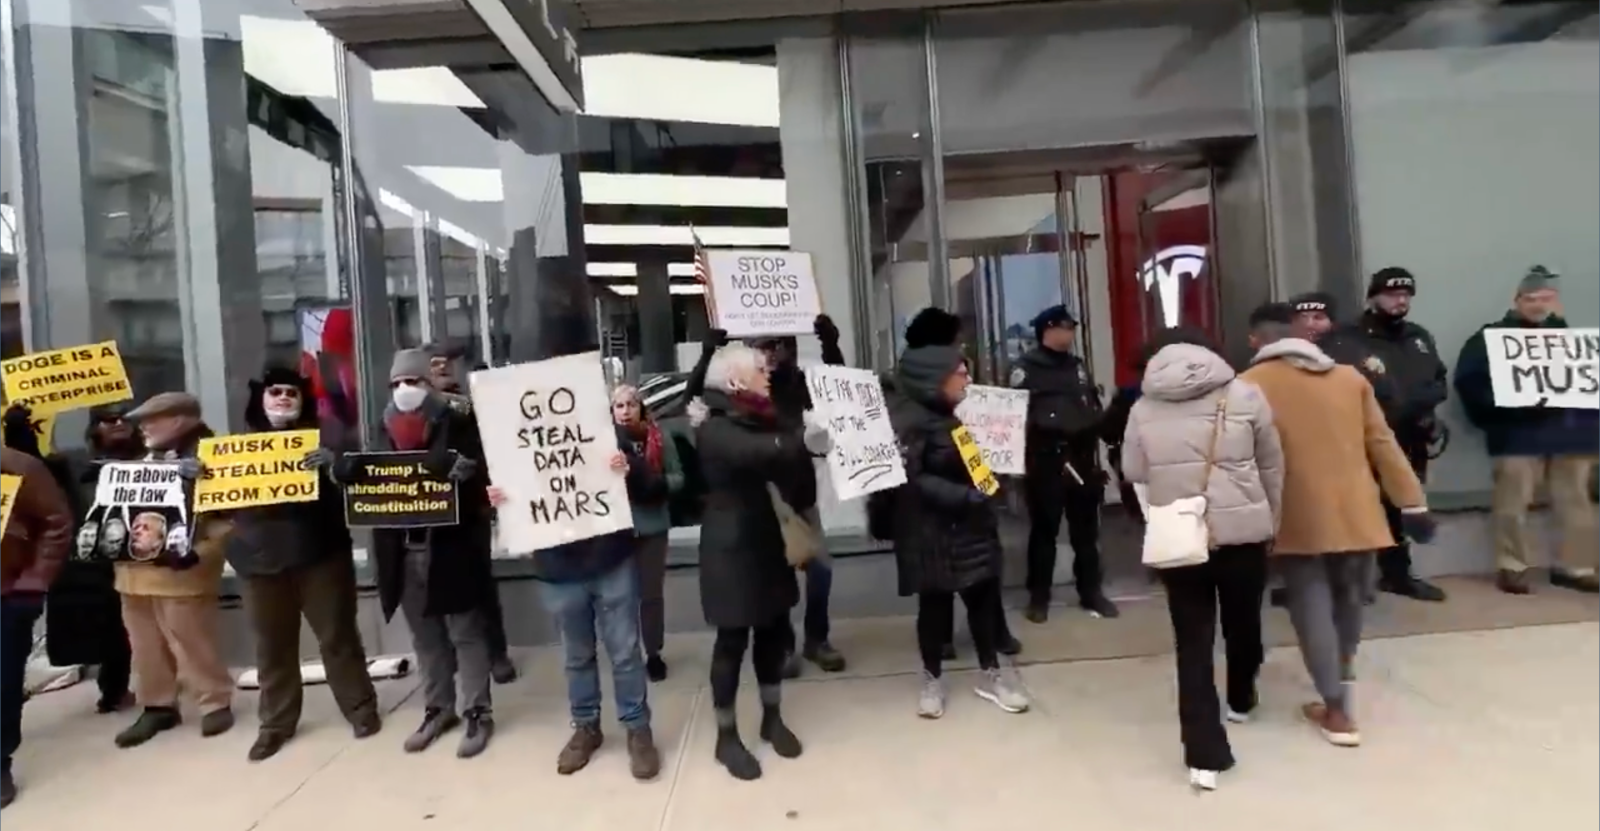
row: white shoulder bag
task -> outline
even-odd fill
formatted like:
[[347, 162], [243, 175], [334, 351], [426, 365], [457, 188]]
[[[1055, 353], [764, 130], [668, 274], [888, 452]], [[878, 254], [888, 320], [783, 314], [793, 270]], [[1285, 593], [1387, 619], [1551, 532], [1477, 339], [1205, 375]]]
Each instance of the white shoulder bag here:
[[1218, 399], [1210, 444], [1205, 455], [1199, 495], [1178, 499], [1167, 505], [1149, 505], [1146, 510], [1146, 525], [1142, 553], [1142, 564], [1149, 568], [1162, 569], [1199, 565], [1208, 562], [1211, 538], [1208, 524], [1206, 492], [1226, 417], [1228, 392], [1225, 387], [1222, 396]]

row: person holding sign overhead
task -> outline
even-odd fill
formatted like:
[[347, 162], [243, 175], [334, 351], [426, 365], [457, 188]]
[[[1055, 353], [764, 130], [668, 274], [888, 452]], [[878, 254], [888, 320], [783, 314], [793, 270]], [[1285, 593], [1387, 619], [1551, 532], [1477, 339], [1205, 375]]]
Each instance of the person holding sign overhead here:
[[[486, 750], [494, 731], [491, 704], [491, 653], [483, 610], [488, 592], [495, 590], [491, 567], [491, 518], [481, 440], [472, 414], [454, 408], [434, 390], [430, 381], [430, 355], [423, 349], [397, 351], [391, 367], [391, 402], [384, 412], [383, 446], [373, 450], [426, 452], [429, 471], [459, 484], [458, 516], [455, 524], [407, 528], [374, 528], [373, 557], [376, 563], [380, 601], [386, 620], [399, 608], [406, 617], [423, 680], [425, 712], [422, 724], [404, 742], [406, 752], [420, 752], [465, 721], [466, 728], [456, 756], [471, 759]], [[366, 469], [348, 454], [334, 464], [334, 479], [341, 484], [360, 484]]]
[[[1523, 595], [1532, 591], [1527, 576], [1531, 544], [1526, 514], [1539, 484], [1547, 484], [1551, 504], [1560, 529], [1561, 542], [1550, 578], [1553, 585], [1588, 593], [1600, 592], [1596, 569], [1600, 562], [1596, 507], [1585, 495], [1600, 449], [1600, 410], [1550, 405], [1547, 397], [1539, 397], [1533, 405], [1509, 399], [1515, 375], [1501, 383], [1493, 378], [1487, 338], [1506, 338], [1508, 329], [1526, 335], [1567, 332], [1569, 326], [1560, 309], [1559, 276], [1540, 266], [1532, 267], [1515, 288], [1512, 309], [1500, 320], [1483, 326], [1463, 344], [1457, 362], [1455, 387], [1470, 423], [1483, 432], [1493, 467], [1494, 492], [1491, 511], [1498, 565], [1498, 587], [1508, 594]], [[1544, 365], [1559, 362], [1531, 356], [1521, 361], [1543, 386]], [[1539, 337], [1533, 349], [1521, 348], [1520, 353], [1541, 351], [1551, 341]], [[1562, 377], [1559, 386], [1575, 390], [1581, 385]], [[1592, 337], [1587, 365], [1594, 365]], [[1595, 382], [1592, 368], [1588, 384], [1591, 393]], [[1506, 354], [1503, 339], [1495, 344]], [[1558, 383], [1539, 387], [1553, 391]], [[1577, 352], [1584, 351], [1579, 338]]]
[[893, 492], [893, 538], [901, 595], [918, 595], [917, 636], [924, 669], [917, 714], [933, 720], [945, 714], [946, 690], [942, 676], [943, 653], [951, 633], [956, 595], [962, 598], [982, 674], [974, 693], [1010, 714], [1027, 711], [1030, 701], [1014, 669], [999, 661], [999, 622], [1002, 618], [1000, 583], [1002, 551], [992, 497], [999, 485], [984, 465], [977, 445], [955, 413], [971, 381], [961, 351], [953, 346], [928, 346], [904, 351], [897, 363], [894, 394], [889, 400], [891, 422], [905, 459], [907, 483]]

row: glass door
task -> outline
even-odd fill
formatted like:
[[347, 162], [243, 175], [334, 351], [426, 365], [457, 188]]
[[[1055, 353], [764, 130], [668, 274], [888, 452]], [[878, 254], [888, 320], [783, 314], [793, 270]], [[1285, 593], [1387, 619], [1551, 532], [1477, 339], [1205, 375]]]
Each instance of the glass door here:
[[1214, 176], [1210, 167], [1181, 171], [1154, 188], [1143, 198], [1138, 210], [1139, 256], [1138, 280], [1141, 287], [1141, 341], [1164, 328], [1183, 326], [1199, 328], [1220, 342], [1214, 230]]

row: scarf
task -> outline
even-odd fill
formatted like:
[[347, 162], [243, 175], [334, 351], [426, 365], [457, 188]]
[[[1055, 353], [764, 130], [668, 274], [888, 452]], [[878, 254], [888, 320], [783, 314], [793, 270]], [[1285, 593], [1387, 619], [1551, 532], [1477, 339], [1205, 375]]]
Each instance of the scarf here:
[[738, 391], [730, 394], [729, 398], [739, 413], [752, 417], [759, 421], [770, 423], [775, 421], [777, 414], [776, 407], [772, 398], [758, 395], [745, 391]]
[[401, 451], [414, 451], [424, 449], [428, 439], [429, 418], [424, 407], [410, 412], [391, 411], [385, 415], [385, 428], [395, 449]]
[[664, 462], [663, 437], [660, 428], [652, 421], [642, 420], [627, 426], [627, 432], [636, 442], [642, 444], [642, 455], [651, 471], [658, 474], [663, 472]]

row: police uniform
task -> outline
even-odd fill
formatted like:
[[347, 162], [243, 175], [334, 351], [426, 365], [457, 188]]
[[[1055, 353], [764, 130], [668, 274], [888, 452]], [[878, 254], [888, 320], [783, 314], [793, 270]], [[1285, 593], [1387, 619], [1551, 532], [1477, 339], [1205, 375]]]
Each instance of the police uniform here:
[[[1337, 363], [1355, 368], [1368, 380], [1374, 391], [1375, 398], [1387, 417], [1392, 420], [1397, 410], [1398, 398], [1392, 381], [1388, 376], [1381, 358], [1373, 354], [1365, 340], [1358, 335], [1354, 335], [1346, 328], [1337, 327], [1319, 338], [1316, 342], [1319, 348]], [[1319, 312], [1336, 319], [1335, 308], [1331, 296], [1321, 292], [1310, 292], [1292, 298], [1288, 301], [1296, 314]]]
[[1105, 479], [1099, 464], [1099, 430], [1103, 412], [1099, 393], [1086, 364], [1076, 355], [1043, 347], [1043, 331], [1058, 326], [1076, 327], [1076, 322], [1063, 306], [1054, 306], [1043, 311], [1031, 322], [1042, 343], [1019, 358], [1010, 374], [1011, 387], [1029, 390], [1024, 485], [1030, 517], [1026, 583], [1030, 598], [1027, 618], [1036, 622], [1044, 620], [1050, 598], [1057, 551], [1056, 545], [1063, 517], [1074, 553], [1073, 572], [1082, 607], [1109, 617], [1117, 613], [1103, 595], [1103, 576], [1099, 551], [1100, 509], [1103, 500]]

